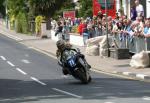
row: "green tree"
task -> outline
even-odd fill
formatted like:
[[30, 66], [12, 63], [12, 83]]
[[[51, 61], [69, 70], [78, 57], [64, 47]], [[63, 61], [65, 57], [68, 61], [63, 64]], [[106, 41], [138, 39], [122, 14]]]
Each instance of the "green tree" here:
[[[12, 26], [16, 27], [17, 32], [23, 33], [27, 33], [28, 28], [28, 24], [27, 15], [28, 9], [27, 0], [6, 0], [6, 5], [8, 9], [8, 12], [9, 20], [12, 21], [11, 24]], [[15, 24], [16, 21], [16, 26]]]
[[46, 16], [50, 16], [52, 11], [51, 10], [52, 7], [56, 7], [54, 6], [56, 1], [59, 1], [57, 0], [28, 0], [29, 10], [29, 15], [32, 16], [42, 15]]
[[16, 19], [17, 17], [16, 22], [17, 26], [16, 24], [17, 30], [16, 28], [17, 32], [22, 33], [28, 33], [28, 23], [27, 18], [25, 13], [20, 11], [17, 16]]
[[47, 18], [55, 16], [62, 15], [63, 11], [66, 10], [71, 10], [75, 7], [74, 6], [72, 2], [72, 0], [28, 0], [29, 10], [29, 14], [31, 17], [39, 15], [42, 15], [46, 17]]
[[[75, 6], [73, 2], [71, 1], [73, 0], [63, 0], [60, 2], [61, 1], [57, 1], [55, 5], [56, 5], [57, 8], [53, 17], [57, 19], [58, 15], [63, 16], [63, 11], [65, 11], [74, 10], [74, 6]], [[54, 9], [55, 9], [55, 8], [54, 7]]]
[[20, 11], [21, 12], [27, 13], [27, 8], [28, 10], [27, 3], [26, 5], [27, 0], [7, 0], [7, 3], [6, 4], [8, 8], [8, 12], [10, 16], [13, 15], [16, 17]]
[[0, 0], [0, 12], [4, 17], [5, 15], [5, 5], [4, 1], [6, 0]]
[[92, 17], [92, 0], [79, 0], [80, 4], [79, 15], [81, 17], [85, 17], [83, 18], [88, 17], [90, 17], [88, 16]]

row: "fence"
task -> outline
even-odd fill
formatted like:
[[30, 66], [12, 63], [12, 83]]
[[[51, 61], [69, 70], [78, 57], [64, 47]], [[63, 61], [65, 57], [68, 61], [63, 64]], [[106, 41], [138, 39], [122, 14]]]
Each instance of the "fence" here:
[[128, 48], [131, 53], [138, 53], [144, 50], [145, 51], [149, 51], [150, 50], [150, 46], [149, 41], [150, 43], [150, 38], [146, 38], [137, 36], [133, 36], [120, 34], [117, 34], [113, 35], [113, 38], [115, 42], [119, 48]]

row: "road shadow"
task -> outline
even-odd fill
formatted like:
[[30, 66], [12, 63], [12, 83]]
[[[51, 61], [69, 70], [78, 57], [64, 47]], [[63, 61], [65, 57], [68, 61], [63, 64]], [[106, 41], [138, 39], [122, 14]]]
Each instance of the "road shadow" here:
[[111, 97], [122, 98], [137, 98], [145, 96], [150, 96], [150, 83], [145, 83], [140, 81], [136, 81], [124, 79], [112, 78], [94, 78], [92, 82], [90, 84], [86, 85], [83, 84], [79, 81], [72, 79], [58, 79], [40, 80], [47, 84], [48, 85], [44, 86], [33, 81], [12, 80], [10, 79], [0, 79], [0, 102], [3, 103], [13, 103], [18, 103], [32, 101], [39, 101], [45, 99], [62, 99], [74, 98], [74, 97], [52, 90], [52, 88], [55, 88], [69, 92], [83, 97], [82, 99], [85, 100], [91, 99], [90, 100], [95, 99], [99, 100], [99, 99], [103, 100], [108, 99]]

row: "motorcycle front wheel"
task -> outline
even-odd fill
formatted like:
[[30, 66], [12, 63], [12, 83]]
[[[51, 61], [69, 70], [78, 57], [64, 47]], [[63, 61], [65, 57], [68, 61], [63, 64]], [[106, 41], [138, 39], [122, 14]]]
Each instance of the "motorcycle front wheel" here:
[[81, 68], [77, 70], [76, 69], [76, 73], [78, 77], [81, 81], [83, 84], [89, 84], [87, 83], [91, 82], [92, 79], [89, 73], [85, 73], [89, 71], [84, 71], [84, 68], [83, 67]]

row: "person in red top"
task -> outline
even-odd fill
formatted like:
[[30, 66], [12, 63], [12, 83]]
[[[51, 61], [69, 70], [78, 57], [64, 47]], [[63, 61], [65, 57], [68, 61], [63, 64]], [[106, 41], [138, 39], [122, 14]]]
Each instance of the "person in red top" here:
[[83, 32], [83, 25], [84, 27], [83, 21], [81, 21], [78, 27], [78, 30], [80, 34], [81, 36]]

